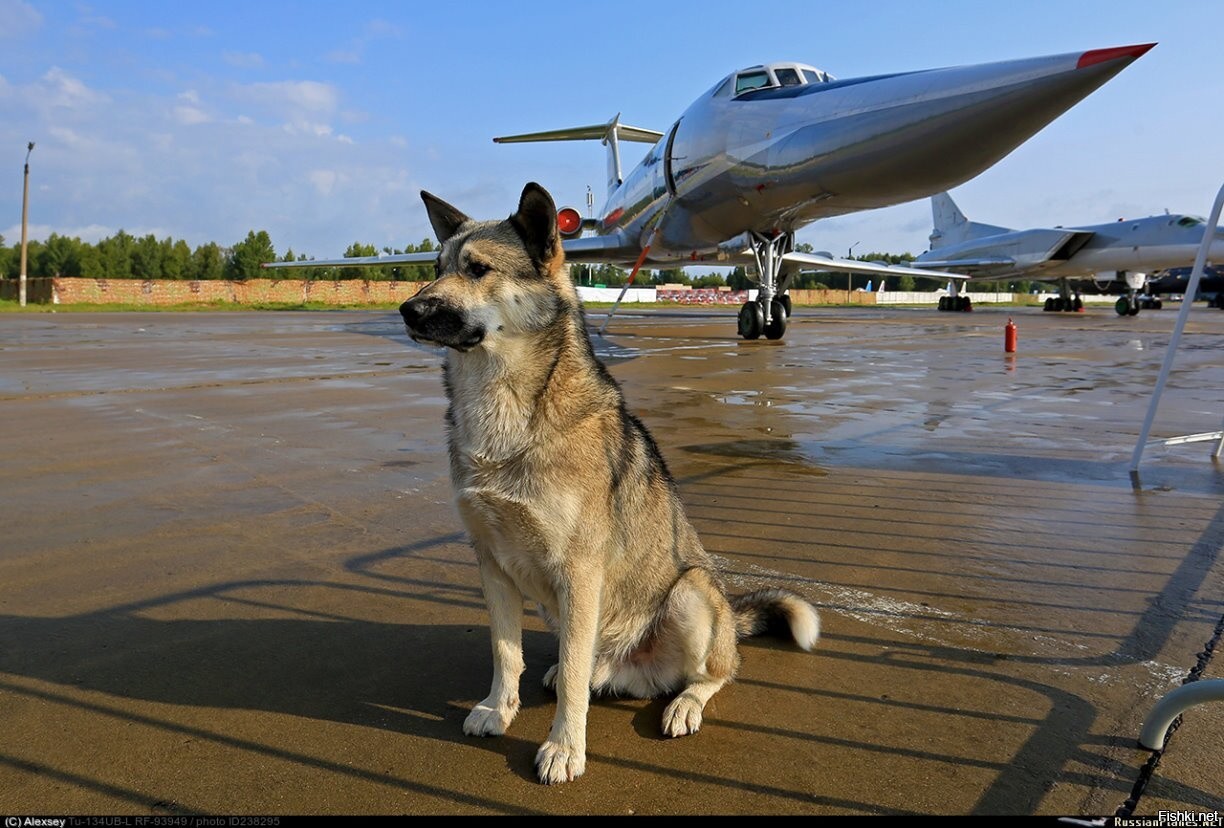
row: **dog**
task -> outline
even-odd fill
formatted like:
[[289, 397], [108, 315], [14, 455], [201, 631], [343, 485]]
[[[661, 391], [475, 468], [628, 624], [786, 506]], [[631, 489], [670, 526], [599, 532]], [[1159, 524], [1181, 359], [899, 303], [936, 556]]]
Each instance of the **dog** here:
[[707, 700], [735, 675], [739, 662], [736, 638], [761, 632], [773, 619], [784, 620], [798, 646], [809, 651], [819, 638], [820, 620], [814, 606], [793, 593], [770, 588], [728, 600], [714, 565], [687, 518], [665, 461], [646, 427], [628, 409], [620, 387], [594, 353], [577, 293], [565, 270], [554, 201], [542, 186], [531, 182], [523, 189], [517, 211], [504, 221], [476, 221], [429, 193], [421, 192], [431, 224], [441, 243], [434, 280], [399, 308], [409, 334], [416, 342], [446, 347], [443, 378], [449, 405], [446, 415], [451, 473], [459, 512], [474, 548], [490, 619], [494, 670], [490, 692], [469, 713], [462, 729], [471, 736], [503, 735], [520, 709], [519, 680], [524, 670], [521, 629], [524, 600], [535, 602], [559, 639], [559, 659], [543, 678], [557, 696], [555, 719], [534, 761], [539, 780], [547, 785], [573, 780], [585, 771], [587, 710], [592, 692], [646, 698], [675, 693], [662, 716], [662, 732], [672, 738], [698, 732]]

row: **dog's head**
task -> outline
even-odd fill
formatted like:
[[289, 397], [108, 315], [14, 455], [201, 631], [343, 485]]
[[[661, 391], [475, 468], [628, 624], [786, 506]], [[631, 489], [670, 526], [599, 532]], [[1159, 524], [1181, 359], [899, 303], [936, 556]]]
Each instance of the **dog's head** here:
[[436, 279], [399, 307], [409, 333], [415, 341], [445, 346], [463, 352], [479, 347], [495, 347], [499, 340], [543, 330], [554, 323], [566, 304], [566, 286], [573, 293], [563, 272], [564, 257], [558, 233], [555, 203], [547, 191], [535, 183], [529, 183], [523, 190], [517, 212], [505, 220], [477, 222], [428, 192], [422, 192], [429, 219], [442, 245], [436, 264]]

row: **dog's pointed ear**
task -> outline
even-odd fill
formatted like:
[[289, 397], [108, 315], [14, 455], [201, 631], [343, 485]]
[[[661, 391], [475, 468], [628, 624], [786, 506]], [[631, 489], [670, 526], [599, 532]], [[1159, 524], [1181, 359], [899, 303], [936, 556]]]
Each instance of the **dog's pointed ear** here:
[[518, 211], [509, 217], [509, 221], [521, 238], [529, 254], [537, 264], [542, 264], [552, 259], [559, 243], [557, 228], [557, 214], [555, 204], [549, 193], [541, 186], [533, 181], [525, 186], [521, 196]]
[[440, 242], [444, 243], [456, 233], [460, 226], [469, 221], [469, 217], [454, 207], [426, 191], [421, 191], [421, 196], [426, 207], [428, 217], [437, 237]]

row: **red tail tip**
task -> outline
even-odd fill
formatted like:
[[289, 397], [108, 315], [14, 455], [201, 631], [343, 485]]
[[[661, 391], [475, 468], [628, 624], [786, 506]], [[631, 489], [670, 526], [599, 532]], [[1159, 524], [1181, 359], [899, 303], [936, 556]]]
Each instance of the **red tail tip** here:
[[1082, 54], [1077, 64], [1077, 69], [1116, 59], [1129, 57], [1135, 59], [1143, 55], [1157, 44], [1151, 43], [1137, 45], [1100, 49], [1088, 51]]

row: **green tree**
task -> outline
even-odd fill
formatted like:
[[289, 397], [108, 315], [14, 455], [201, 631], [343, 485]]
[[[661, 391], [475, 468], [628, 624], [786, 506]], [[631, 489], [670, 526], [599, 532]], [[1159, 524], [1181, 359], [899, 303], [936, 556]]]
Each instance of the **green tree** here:
[[162, 254], [161, 245], [153, 234], [149, 234], [135, 241], [133, 246], [131, 259], [132, 265], [132, 275], [136, 278], [144, 280], [156, 279], [162, 277]]
[[747, 275], [746, 268], [741, 265], [736, 265], [726, 277], [726, 284], [734, 290], [747, 290], [752, 287], [752, 283]]
[[96, 278], [118, 279], [131, 278], [133, 269], [132, 260], [135, 239], [124, 231], [120, 229], [115, 235], [101, 240], [98, 244], [99, 254], [99, 271]]
[[182, 240], [175, 241], [168, 237], [160, 242], [161, 266], [161, 277], [175, 280], [187, 278], [191, 268], [191, 250], [187, 243]]
[[260, 278], [264, 273], [261, 268], [262, 263], [275, 261], [276, 256], [269, 234], [262, 230], [258, 232], [251, 230], [243, 241], [233, 245], [225, 262], [225, 279], [242, 280]]
[[65, 237], [52, 233], [39, 251], [37, 259], [30, 266], [30, 275], [45, 277], [79, 275], [78, 254], [81, 243], [79, 239]]
[[193, 253], [189, 275], [192, 280], [211, 280], [224, 278], [225, 264], [228, 254], [213, 241], [196, 248]]

